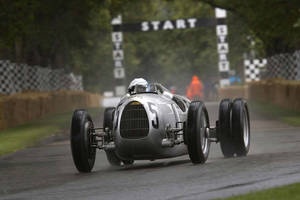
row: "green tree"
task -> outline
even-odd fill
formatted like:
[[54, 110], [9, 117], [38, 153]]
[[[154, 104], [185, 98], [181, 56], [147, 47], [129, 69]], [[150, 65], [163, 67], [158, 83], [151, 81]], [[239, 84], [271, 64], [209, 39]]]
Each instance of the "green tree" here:
[[[114, 82], [113, 71], [111, 31], [110, 19], [118, 14], [122, 14], [124, 23], [132, 23], [147, 20], [161, 20], [196, 17], [194, 18], [215, 18], [214, 7], [220, 7], [228, 10], [227, 23], [229, 27], [228, 39], [230, 50], [229, 56], [231, 64], [231, 69], [235, 69], [239, 74], [243, 74], [243, 53], [249, 50], [249, 42], [247, 36], [252, 35], [257, 42], [257, 47], [261, 55], [269, 56], [277, 53], [295, 51], [300, 45], [299, 30], [299, 0], [242, 0], [238, 1], [230, 0], [149, 0], [144, 1], [132, 0], [88, 0], [84, 1], [78, 0], [69, 1], [53, 0], [24, 0], [20, 1], [0, 0], [0, 29], [5, 31], [0, 31], [0, 59], [9, 59], [16, 62], [25, 62], [32, 65], [50, 66], [54, 68], [63, 68], [67, 71], [71, 70], [83, 75], [85, 88], [94, 91], [113, 89]], [[218, 57], [216, 49], [216, 39], [215, 27], [194, 29], [151, 32], [144, 33], [138, 32], [129, 32], [124, 34], [125, 67], [128, 81], [137, 76], [145, 77], [152, 81], [158, 81], [170, 86], [175, 85], [183, 90], [193, 74], [199, 75], [201, 79], [218, 79], [219, 73], [217, 67]]]
[[241, 0], [237, 1], [233, 0], [199, 0], [200, 2], [204, 2], [214, 7], [218, 7], [223, 8], [231, 12], [242, 20], [249, 28], [255, 37], [256, 36], [263, 44], [263, 49], [266, 53], [269, 56], [280, 53], [292, 52], [299, 48], [300, 48], [300, 27], [296, 24], [300, 16], [300, 1], [296, 0]]

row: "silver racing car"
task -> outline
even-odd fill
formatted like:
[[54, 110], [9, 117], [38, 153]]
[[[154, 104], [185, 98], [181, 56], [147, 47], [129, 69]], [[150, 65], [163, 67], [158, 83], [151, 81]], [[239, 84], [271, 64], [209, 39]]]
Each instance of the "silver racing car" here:
[[220, 142], [221, 149], [225, 157], [242, 156], [246, 156], [249, 150], [250, 144], [250, 123], [248, 109], [246, 101], [242, 99], [237, 99], [233, 100], [227, 99], [222, 100], [219, 107], [219, 117], [214, 127], [210, 126], [208, 113], [203, 101], [191, 101], [183, 96], [172, 94], [160, 84], [149, 84], [147, 88], [136, 85], [122, 98], [116, 107], [106, 108], [104, 115], [103, 127], [99, 128], [94, 127], [93, 121], [87, 111], [83, 110], [76, 110], [73, 114], [71, 128], [71, 146], [74, 163], [79, 172], [90, 172], [94, 166], [97, 148], [105, 151], [108, 160], [111, 165], [126, 165], [133, 164], [134, 160], [152, 160], [175, 157], [188, 154], [192, 163], [196, 164], [201, 163], [205, 163], [209, 154], [211, 142]]

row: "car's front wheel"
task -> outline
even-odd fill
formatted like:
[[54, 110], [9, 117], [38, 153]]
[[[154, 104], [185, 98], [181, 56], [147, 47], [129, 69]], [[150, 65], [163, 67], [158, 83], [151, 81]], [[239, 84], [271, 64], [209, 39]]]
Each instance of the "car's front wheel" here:
[[95, 137], [93, 134], [93, 123], [91, 118], [87, 111], [83, 110], [75, 110], [73, 114], [71, 126], [71, 135], [70, 133], [71, 146], [72, 154], [74, 163], [79, 172], [91, 172], [95, 162], [96, 152], [96, 148], [91, 145], [96, 142], [95, 141]]

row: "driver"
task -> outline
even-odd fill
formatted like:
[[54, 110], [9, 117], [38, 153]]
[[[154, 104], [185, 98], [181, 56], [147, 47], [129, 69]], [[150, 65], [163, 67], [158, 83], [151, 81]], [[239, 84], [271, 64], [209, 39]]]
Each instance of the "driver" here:
[[146, 91], [148, 84], [148, 83], [145, 79], [141, 78], [137, 78], [135, 79], [129, 84], [128, 91], [129, 94], [138, 93], [146, 92]]

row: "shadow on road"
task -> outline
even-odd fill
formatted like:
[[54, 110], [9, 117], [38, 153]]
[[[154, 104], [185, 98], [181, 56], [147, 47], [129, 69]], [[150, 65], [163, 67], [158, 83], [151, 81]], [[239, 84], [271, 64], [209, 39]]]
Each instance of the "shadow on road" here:
[[139, 163], [127, 166], [126, 166], [123, 168], [118, 169], [122, 171], [127, 170], [133, 170], [146, 169], [161, 168], [170, 167], [175, 165], [179, 165], [188, 163], [192, 162], [188, 159], [184, 160], [179, 160], [169, 161], [159, 162], [151, 163], [151, 161], [148, 162], [150, 163]]

